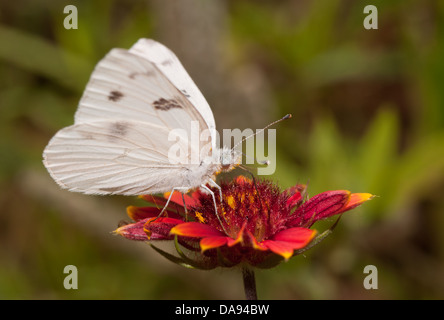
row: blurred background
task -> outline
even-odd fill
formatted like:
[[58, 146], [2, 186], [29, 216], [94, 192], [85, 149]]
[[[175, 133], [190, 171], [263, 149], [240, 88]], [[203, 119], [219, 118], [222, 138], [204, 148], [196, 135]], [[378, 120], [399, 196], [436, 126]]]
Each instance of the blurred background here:
[[[60, 190], [43, 167], [41, 154], [49, 139], [61, 128], [72, 124], [77, 105], [94, 65], [113, 47], [128, 48], [141, 37], [155, 38], [175, 52], [212, 107], [218, 128], [260, 128], [290, 112], [293, 118], [277, 125], [277, 171], [271, 178], [284, 188], [309, 181], [309, 195], [332, 189], [347, 189], [353, 192], [369, 192], [379, 197], [343, 216], [333, 235], [313, 249], [272, 270], [259, 270], [256, 275], [259, 299], [444, 299], [444, 1], [419, 1], [286, 0], [276, 1], [241, 0], [213, 1], [192, 0], [170, 1], [126, 0], [62, 1], [0, 0], [0, 299], [244, 299], [240, 270], [197, 271], [175, 266], [158, 255], [146, 244], [132, 242], [110, 234], [121, 220], [127, 220], [125, 206], [143, 204], [135, 197], [109, 197], [87, 196]], [[370, 3], [378, 8], [378, 30], [365, 30], [363, 8]], [[75, 265], [78, 269], [78, 290], [66, 290], [63, 285], [65, 265]], [[375, 265], [378, 271], [378, 290], [366, 290], [363, 285], [365, 265]], [[75, 5], [78, 10], [78, 29], [64, 29], [65, 5]], [[333, 224], [332, 220], [315, 226], [320, 232]]]

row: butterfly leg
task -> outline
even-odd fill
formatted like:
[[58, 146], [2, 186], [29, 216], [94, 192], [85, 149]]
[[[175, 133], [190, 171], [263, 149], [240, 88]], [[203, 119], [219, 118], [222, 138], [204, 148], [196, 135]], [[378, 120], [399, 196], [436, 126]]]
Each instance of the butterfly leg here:
[[190, 188], [182, 187], [174, 187], [171, 192], [166, 203], [164, 207], [159, 214], [156, 219], [157, 219], [162, 216], [163, 212], [165, 211], [168, 206], [174, 192], [174, 191], [178, 191], [182, 193], [182, 197], [184, 204], [185, 212], [187, 212], [185, 201], [183, 194], [187, 192], [189, 189]]
[[[209, 179], [210, 184], [211, 184], [218, 189], [220, 198], [220, 203], [222, 207], [223, 205], [222, 190], [220, 186], [212, 179]], [[226, 221], [225, 218], [224, 220]]]
[[188, 213], [186, 204], [184, 194], [183, 192], [181, 193], [184, 207], [185, 215], [185, 220], [188, 221]]
[[220, 199], [221, 205], [222, 203], [222, 192], [221, 188], [214, 180], [210, 179], [209, 178], [209, 182], [215, 187], [219, 190]]
[[216, 216], [219, 221], [220, 224], [225, 233], [227, 233], [227, 232], [218, 213], [217, 208], [216, 201], [215, 197], [214, 192], [205, 185], [202, 184], [201, 187], [211, 194], [213, 200], [215, 211]]

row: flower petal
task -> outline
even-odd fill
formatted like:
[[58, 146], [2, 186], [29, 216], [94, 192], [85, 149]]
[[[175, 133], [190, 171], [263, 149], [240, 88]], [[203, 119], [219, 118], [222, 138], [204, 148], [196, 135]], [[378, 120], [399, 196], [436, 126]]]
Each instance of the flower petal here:
[[134, 223], [128, 224], [120, 227], [115, 230], [114, 233], [118, 234], [130, 240], [142, 241], [146, 241], [150, 239], [148, 237], [144, 229], [144, 225], [149, 218], [147, 218]]
[[176, 226], [183, 223], [183, 220], [176, 219], [167, 217], [162, 217], [160, 218], [154, 218], [148, 219], [144, 225], [144, 230], [147, 234], [150, 240], [167, 240], [174, 239], [170, 233], [171, 229]]
[[244, 232], [247, 224], [248, 223], [244, 222], [235, 239], [228, 237], [227, 245], [230, 247], [232, 247], [239, 243], [242, 243], [244, 239]]
[[369, 193], [353, 193], [352, 195], [351, 193], [350, 199], [346, 206], [342, 209], [344, 209], [343, 212], [346, 211], [350, 210], [358, 206], [367, 201], [372, 199], [375, 196]]
[[[141, 195], [138, 197], [148, 202], [153, 204], [160, 210], [162, 210], [165, 206], [167, 202], [167, 199], [157, 196], [146, 194], [148, 195]], [[179, 214], [183, 214], [185, 211], [183, 207], [183, 202], [181, 199], [179, 204], [172, 201], [169, 202], [167, 209], [169, 209]], [[180, 199], [181, 197], [179, 193]]]
[[286, 225], [291, 227], [296, 226], [303, 226], [310, 225], [319, 220], [341, 213], [350, 199], [351, 193], [346, 190], [336, 190], [334, 191], [329, 191], [321, 193], [311, 198], [297, 209], [292, 216], [294, 218]]
[[256, 249], [263, 250], [267, 248], [274, 253], [280, 255], [287, 260], [292, 257], [294, 250], [297, 250], [303, 248], [309, 244], [316, 234], [316, 230], [304, 228], [297, 227], [295, 228], [286, 229], [278, 233], [271, 239], [262, 241], [253, 247]]
[[[171, 201], [183, 207], [184, 205], [184, 200], [187, 207], [188, 208], [193, 207], [199, 205], [199, 204], [198, 200], [193, 197], [188, 196], [190, 195], [179, 193], [181, 192], [174, 192], [172, 196], [171, 197]], [[171, 193], [172, 192], [167, 192], [164, 195], [164, 199], [168, 199]], [[183, 199], [182, 197], [183, 194]]]
[[290, 228], [282, 231], [275, 235], [272, 240], [265, 240], [260, 243], [271, 251], [282, 256], [283, 258], [287, 260], [292, 257], [294, 250], [297, 250], [303, 248], [309, 244], [316, 234], [316, 231], [304, 228]]
[[202, 239], [201, 238], [200, 245], [202, 252], [206, 251], [207, 250], [212, 249], [226, 245], [229, 238], [230, 237], [222, 236], [216, 236], [212, 237], [206, 237]]
[[241, 243], [243, 240], [246, 223], [244, 223], [236, 238], [236, 239], [226, 236], [210, 236], [205, 237], [200, 241], [200, 245], [202, 252], [206, 251], [206, 250], [228, 245], [228, 247], [232, 247], [239, 243]]
[[[158, 216], [162, 210], [162, 209], [154, 207], [144, 207], [130, 206], [128, 207], [127, 208], [127, 213], [130, 218], [135, 221], [137, 221], [148, 218], [153, 218]], [[165, 210], [164, 214], [162, 215], [172, 218], [180, 219], [181, 217], [180, 215], [170, 210]]]
[[245, 232], [247, 236], [250, 241], [251, 246], [255, 249], [258, 250], [264, 251], [268, 250], [266, 246], [261, 243], [263, 242], [258, 242], [257, 240], [251, 232], [247, 230], [246, 232]]
[[240, 184], [251, 184], [252, 182], [252, 180], [244, 176], [240, 175], [235, 178], [235, 183]]
[[287, 201], [287, 207], [291, 209], [292, 208], [298, 205], [302, 202], [303, 198], [303, 194], [305, 194], [306, 185], [300, 184], [297, 185], [292, 187], [286, 190], [286, 191], [290, 196], [288, 200]]
[[293, 208], [293, 207], [298, 205], [302, 200], [302, 196], [300, 192], [298, 192], [294, 194], [288, 199], [286, 204], [288, 208]]
[[269, 250], [277, 254], [282, 256], [285, 260], [288, 260], [293, 254], [294, 249], [290, 243], [283, 241], [265, 240], [260, 243], [269, 249]]
[[305, 228], [296, 227], [292, 228], [286, 229], [274, 235], [273, 240], [278, 241], [283, 241], [287, 242], [292, 243], [294, 249], [300, 249], [306, 246], [315, 236], [317, 232], [313, 230]]
[[164, 207], [167, 201], [167, 200], [162, 197], [161, 197], [148, 194], [146, 195], [141, 195], [138, 197], [150, 203], [152, 203], [156, 205], [157, 207], [162, 208]]
[[178, 225], [171, 229], [170, 233], [181, 236], [201, 238], [208, 237], [213, 237], [220, 236], [225, 237], [226, 235], [222, 232], [208, 225], [195, 222], [185, 222], [187, 223], [182, 223]]

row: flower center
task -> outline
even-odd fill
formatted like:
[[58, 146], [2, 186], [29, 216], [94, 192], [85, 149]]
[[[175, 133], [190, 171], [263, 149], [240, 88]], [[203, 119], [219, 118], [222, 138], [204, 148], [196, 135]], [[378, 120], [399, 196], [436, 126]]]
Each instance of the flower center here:
[[[222, 232], [226, 231], [227, 235], [234, 239], [238, 237], [240, 231], [249, 232], [259, 242], [273, 235], [285, 223], [284, 219], [278, 219], [282, 216], [288, 214], [285, 205], [287, 197], [280, 192], [279, 188], [270, 183], [260, 180], [255, 182], [246, 180], [241, 183], [230, 183], [221, 185], [223, 197], [222, 204], [218, 198], [216, 200], [218, 213], [220, 216], [225, 228], [222, 228], [214, 212], [214, 203], [211, 195], [201, 194], [200, 202], [201, 206], [194, 209], [199, 222], [208, 224]], [[217, 194], [216, 190], [212, 190]]]

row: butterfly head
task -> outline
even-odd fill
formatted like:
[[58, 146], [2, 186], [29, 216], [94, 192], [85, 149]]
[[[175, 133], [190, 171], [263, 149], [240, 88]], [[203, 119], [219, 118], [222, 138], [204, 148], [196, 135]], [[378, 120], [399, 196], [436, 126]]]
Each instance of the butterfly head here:
[[227, 148], [228, 147], [223, 147], [223, 148], [219, 150], [218, 159], [220, 166], [219, 172], [228, 172], [234, 169], [239, 166], [242, 162], [242, 154], [233, 149]]

